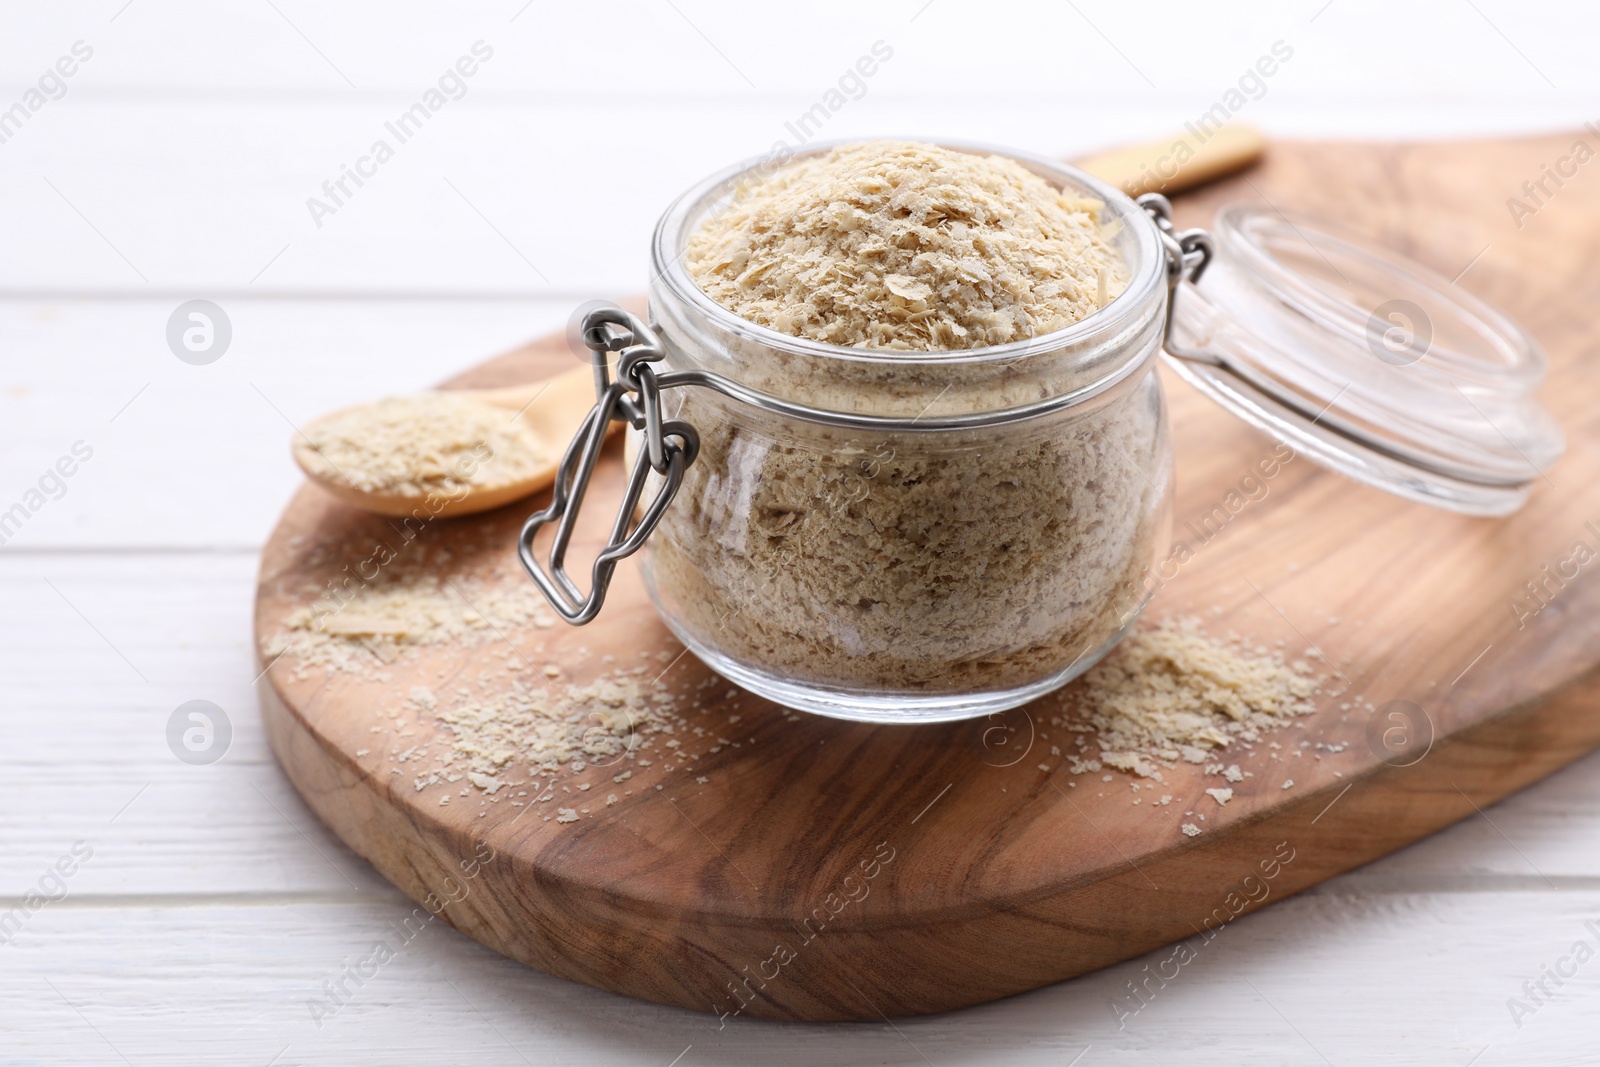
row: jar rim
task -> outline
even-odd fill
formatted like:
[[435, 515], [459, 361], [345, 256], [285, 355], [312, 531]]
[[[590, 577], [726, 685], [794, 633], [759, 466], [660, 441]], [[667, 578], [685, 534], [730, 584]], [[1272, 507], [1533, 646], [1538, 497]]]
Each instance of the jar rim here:
[[[774, 162], [771, 155], [751, 157], [710, 175], [678, 196], [659, 218], [651, 244], [651, 270], [677, 298], [689, 304], [723, 330], [787, 354], [910, 369], [1012, 362], [1078, 345], [1095, 346], [1102, 335], [1114, 336], [1166, 286], [1166, 256], [1156, 228], [1142, 208], [1115, 186], [1061, 161], [1011, 148], [979, 142], [897, 136], [846, 138], [815, 142]], [[857, 348], [793, 336], [750, 321], [711, 299], [690, 275], [684, 261], [690, 221], [699, 222], [698, 209], [711, 197], [730, 191], [739, 181], [761, 170], [773, 169], [841, 146], [876, 140], [913, 141], [971, 154], [998, 156], [1021, 164], [1059, 189], [1076, 187], [1099, 198], [1135, 236], [1136, 261], [1128, 262], [1129, 280], [1123, 291], [1090, 315], [1059, 330], [1004, 344], [970, 349], [909, 351]], [[1108, 379], [1123, 369], [1116, 361], [1105, 369]]]

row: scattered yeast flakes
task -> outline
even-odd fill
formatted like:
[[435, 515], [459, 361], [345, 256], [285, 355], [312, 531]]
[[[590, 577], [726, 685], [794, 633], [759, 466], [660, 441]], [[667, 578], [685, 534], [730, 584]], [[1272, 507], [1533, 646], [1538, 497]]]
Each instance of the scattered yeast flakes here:
[[[506, 641], [551, 619], [549, 609], [533, 583], [462, 573], [455, 563], [487, 546], [441, 544], [426, 530], [402, 546], [373, 570], [367, 548], [312, 543], [306, 559], [324, 578], [305, 581], [304, 605], [291, 611], [263, 647], [263, 655], [292, 680], [346, 673], [360, 683], [389, 686], [390, 699], [374, 704], [372, 734], [389, 734], [388, 774], [406, 776], [416, 792], [443, 785], [452, 790], [437, 802], [476, 796], [478, 802], [523, 806], [552, 800], [560, 779], [594, 767], [618, 781], [628, 780], [658, 735], [682, 729], [679, 699], [668, 686], [651, 684], [660, 667], [615, 668], [586, 684], [564, 684], [529, 666], [525, 654]], [[501, 662], [445, 683], [453, 668], [442, 666], [433, 684], [395, 683], [393, 664], [414, 661], [442, 646]]]
[[652, 734], [672, 731], [679, 720], [670, 690], [653, 687], [637, 673], [606, 676], [588, 684], [548, 689], [515, 679], [498, 691], [467, 697], [434, 714], [453, 736], [447, 760], [441, 765], [497, 777], [514, 762], [547, 774], [576, 763], [607, 766], [638, 751]]
[[693, 279], [713, 300], [746, 319], [782, 333], [838, 345], [875, 349], [941, 351], [997, 345], [1049, 333], [1081, 320], [1124, 290], [1128, 271], [1100, 220], [1102, 201], [1059, 189], [1014, 160], [957, 151], [924, 143], [880, 140], [842, 145], [741, 184], [729, 204], [690, 236], [685, 262]]
[[[329, 675], [342, 670], [375, 680], [383, 674], [383, 666], [405, 658], [419, 647], [449, 643], [473, 647], [497, 640], [526, 624], [550, 617], [550, 611], [533, 583], [483, 581], [467, 576], [448, 577], [429, 563], [429, 553], [417, 558], [378, 569], [371, 580], [332, 584], [316, 602], [289, 613], [262, 651], [269, 660], [288, 656], [295, 677], [304, 678], [312, 667], [324, 667]], [[410, 692], [415, 701], [430, 708], [435, 695], [420, 685]]]
[[[1212, 758], [1217, 751], [1239, 742], [1248, 747], [1266, 730], [1313, 711], [1320, 686], [1305, 662], [1286, 663], [1282, 652], [1250, 647], [1238, 639], [1220, 640], [1205, 635], [1198, 620], [1183, 619], [1145, 625], [1128, 636], [1113, 652], [1062, 693], [1064, 713], [1051, 722], [1079, 735], [1078, 754], [1068, 760], [1074, 775], [1109, 767], [1162, 782], [1163, 771], [1184, 763], [1203, 765], [1202, 772], [1237, 784], [1252, 775], [1237, 764]], [[1204, 790], [1221, 807], [1234, 798], [1230, 784]], [[1196, 823], [1179, 826], [1187, 837], [1202, 832]], [[1173, 798], [1164, 794], [1158, 804], [1168, 805]]]
[[[1098, 763], [1144, 777], [1159, 777], [1161, 767], [1183, 762], [1205, 764], [1212, 753], [1240, 740], [1256, 741], [1262, 730], [1313, 710], [1318, 687], [1314, 678], [1285, 664], [1281, 653], [1245, 650], [1238, 641], [1223, 641], [1206, 636], [1196, 619], [1164, 622], [1138, 629], [1072, 686], [1063, 691], [1064, 714], [1053, 723], [1092, 738], [1098, 749], [1096, 758], [1079, 757], [1078, 765], [1086, 769]], [[1224, 767], [1219, 761], [1207, 769], [1235, 781], [1245, 777], [1236, 764]]]

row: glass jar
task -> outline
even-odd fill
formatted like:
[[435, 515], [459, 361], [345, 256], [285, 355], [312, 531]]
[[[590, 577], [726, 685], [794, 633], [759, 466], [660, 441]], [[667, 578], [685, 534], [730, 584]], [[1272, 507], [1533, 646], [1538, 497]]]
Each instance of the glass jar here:
[[[1512, 323], [1416, 266], [1371, 251], [1307, 220], [1226, 208], [1217, 246], [1203, 230], [1176, 231], [1164, 197], [1131, 200], [1098, 179], [1050, 160], [987, 147], [945, 144], [946, 148], [1006, 156], [1061, 188], [1103, 201], [1102, 219], [1129, 272], [1127, 288], [1094, 314], [1061, 331], [1005, 345], [952, 352], [867, 351], [796, 338], [746, 321], [705, 296], [682, 263], [690, 235], [763, 165], [735, 166], [688, 191], [669, 208], [654, 233], [648, 323], [616, 307], [586, 317], [583, 338], [595, 355], [598, 403], [563, 460], [550, 505], [527, 521], [518, 547], [524, 565], [560, 614], [577, 625], [596, 617], [616, 563], [644, 546], [643, 577], [661, 619], [696, 656], [737, 684], [788, 707], [855, 720], [914, 722], [976, 717], [1019, 705], [1062, 685], [1097, 662], [1140, 615], [1154, 587], [1149, 568], [1167, 550], [1173, 478], [1166, 412], [1154, 358], [1162, 351], [1184, 376], [1240, 417], [1291, 441], [1325, 465], [1407, 497], [1480, 515], [1509, 512], [1561, 449], [1560, 434], [1530, 395], [1543, 372], [1538, 346]], [[625, 497], [585, 595], [565, 572], [565, 550], [610, 421], [627, 420], [637, 434]], [[1395, 306], [1431, 340], [1394, 353], [1382, 345]], [[1493, 358], [1430, 344], [1434, 335], [1495, 340]], [[1488, 390], [1499, 421], [1477, 425], [1461, 413]], [[540, 528], [558, 523], [546, 565], [533, 549]], [[1507, 461], [1507, 442], [1526, 463]]]
[[932, 720], [980, 715], [1026, 702], [1084, 671], [1115, 643], [1149, 598], [1144, 575], [1170, 535], [1171, 462], [1163, 397], [1154, 371], [1166, 298], [1164, 254], [1136, 204], [1060, 165], [1025, 161], [1050, 182], [1100, 198], [1130, 279], [1126, 289], [1095, 316], [1057, 333], [1001, 346], [957, 352], [891, 352], [835, 346], [785, 335], [745, 321], [705, 296], [682, 263], [688, 239], [748, 174], [714, 176], [670, 207], [655, 231], [649, 304], [670, 370], [710, 372], [762, 395], [835, 416], [831, 424], [703, 388], [673, 390], [662, 407], [699, 431], [700, 453], [644, 550], [644, 578], [660, 615], [684, 645], [729, 680], [787, 706], [844, 717]]

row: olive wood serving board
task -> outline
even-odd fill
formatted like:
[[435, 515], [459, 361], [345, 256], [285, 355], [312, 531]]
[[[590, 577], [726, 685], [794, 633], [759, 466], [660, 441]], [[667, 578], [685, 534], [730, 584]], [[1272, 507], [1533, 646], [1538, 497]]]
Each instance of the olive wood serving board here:
[[[789, 1019], [866, 1019], [958, 1008], [1041, 986], [1217, 929], [1219, 923], [1391, 852], [1487, 806], [1600, 745], [1600, 585], [1574, 557], [1600, 548], [1600, 373], [1593, 308], [1600, 306], [1600, 178], [1578, 176], [1519, 224], [1505, 201], [1547, 162], [1570, 153], [1577, 136], [1427, 145], [1275, 144], [1265, 166], [1184, 200], [1179, 223], [1205, 224], [1218, 204], [1244, 198], [1336, 218], [1421, 260], [1518, 317], [1549, 349], [1550, 378], [1542, 393], [1569, 435], [1569, 450], [1514, 517], [1466, 518], [1393, 498], [1295, 458], [1262, 475], [1274, 445], [1167, 374], [1177, 454], [1176, 534], [1192, 551], [1155, 598], [1152, 616], [1201, 615], [1213, 632], [1235, 631], [1262, 645], [1321, 649], [1349, 691], [1228, 759], [1250, 772], [1224, 808], [1201, 792], [1226, 783], [1181, 763], [1157, 790], [1132, 792], [1127, 775], [1072, 774], [1050, 747], [1072, 736], [1049, 728], [1054, 698], [987, 720], [935, 726], [868, 726], [787, 713], [718, 681], [690, 722], [730, 742], [686, 770], [632, 766], [631, 793], [607, 808], [615, 766], [586, 770], [588, 815], [569, 825], [545, 820], [557, 802], [526, 809], [464, 797], [441, 808], [439, 787], [416, 790], [388, 754], [441, 728], [425, 718], [412, 737], [372, 732], [376, 712], [411, 689], [505, 667], [505, 642], [424, 648], [421, 660], [392, 663], [388, 683], [272, 665], [260, 685], [264, 716], [277, 757], [304, 799], [337, 834], [404, 891], [480, 942], [533, 967], [608, 990], [709, 1012]], [[659, 683], [694, 690], [708, 673], [656, 620], [631, 563], [622, 566], [601, 619], [582, 629], [532, 627], [503, 635], [535, 685], [550, 662], [578, 682], [645, 651], [670, 664]], [[396, 539], [394, 527], [306, 486], [292, 501], [264, 552], [256, 612], [259, 648], [302, 601], [294, 591]], [[498, 511], [431, 524], [424, 536], [459, 548], [445, 575], [489, 583], [525, 583], [512, 547], [518, 526], [544, 495]], [[449, 386], [498, 387], [570, 369], [566, 340], [552, 336], [475, 367]], [[571, 558], [593, 558], [621, 484], [620, 445], [610, 446]]]

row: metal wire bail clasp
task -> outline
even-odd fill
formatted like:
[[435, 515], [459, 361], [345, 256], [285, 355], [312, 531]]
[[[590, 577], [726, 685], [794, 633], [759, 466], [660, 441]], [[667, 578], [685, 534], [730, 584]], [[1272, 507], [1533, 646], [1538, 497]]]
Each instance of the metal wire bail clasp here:
[[1135, 201], [1146, 212], [1157, 227], [1166, 253], [1168, 290], [1167, 311], [1163, 344], [1164, 350], [1173, 357], [1213, 365], [1221, 365], [1221, 359], [1213, 354], [1191, 348], [1177, 341], [1175, 335], [1175, 307], [1180, 285], [1183, 281], [1198, 282], [1214, 255], [1213, 239], [1208, 231], [1198, 228], [1178, 231], [1172, 221], [1172, 205], [1166, 197], [1157, 193], [1146, 193]]
[[[528, 518], [519, 536], [518, 553], [522, 564], [553, 607], [569, 624], [582, 625], [597, 617], [617, 563], [639, 549], [652, 532], [681, 485], [684, 472], [695, 459], [699, 445], [698, 433], [686, 422], [661, 419], [660, 390], [652, 364], [665, 356], [657, 337], [647, 324], [622, 308], [607, 305], [592, 310], [582, 320], [583, 343], [594, 353], [597, 401], [567, 449], [558, 470], [550, 506]], [[606, 545], [593, 562], [590, 591], [585, 595], [566, 573], [565, 557], [585, 493], [606, 440], [608, 424], [615, 418], [645, 432], [645, 443], [633, 465]], [[533, 544], [541, 526], [558, 521], [546, 568], [537, 557]], [[653, 470], [663, 477], [663, 484], [643, 513], [634, 518], [649, 474]], [[616, 381], [611, 380], [607, 354], [619, 352]]]

